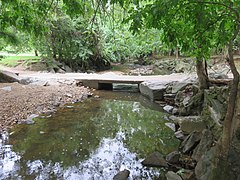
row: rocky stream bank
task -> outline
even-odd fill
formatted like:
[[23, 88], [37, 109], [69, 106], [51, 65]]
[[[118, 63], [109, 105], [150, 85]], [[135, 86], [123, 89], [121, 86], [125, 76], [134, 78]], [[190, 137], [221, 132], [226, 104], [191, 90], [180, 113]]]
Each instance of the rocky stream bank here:
[[[240, 159], [240, 138], [236, 137], [233, 142], [229, 153], [228, 161], [224, 161], [218, 158], [218, 150], [217, 145], [222, 133], [222, 125], [225, 117], [229, 92], [229, 86], [221, 85], [221, 86], [213, 84], [208, 90], [200, 91], [197, 86], [198, 84], [197, 80], [193, 78], [189, 78], [182, 81], [165, 83], [167, 82], [143, 82], [140, 86], [141, 93], [163, 106], [163, 109], [170, 114], [165, 118], [169, 121], [165, 124], [174, 131], [176, 138], [180, 139], [181, 143], [178, 150], [166, 155], [159, 152], [154, 152], [147, 157], [142, 163], [143, 165], [153, 167], [160, 167], [167, 170], [166, 177], [167, 180], [191, 180], [198, 179], [202, 180], [211, 179], [233, 179], [231, 180], [239, 179], [240, 167], [240, 162], [236, 159]], [[237, 111], [235, 118], [239, 118], [237, 115]]]

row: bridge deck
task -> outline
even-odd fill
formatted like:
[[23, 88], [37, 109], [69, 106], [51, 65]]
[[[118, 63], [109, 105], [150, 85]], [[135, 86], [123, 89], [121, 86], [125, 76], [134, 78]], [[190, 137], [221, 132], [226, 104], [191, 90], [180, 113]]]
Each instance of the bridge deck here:
[[171, 78], [169, 78], [168, 74], [167, 76], [163, 76], [159, 75], [155, 76], [134, 76], [118, 75], [110, 74], [112, 75], [106, 74], [102, 75], [90, 75], [87, 77], [83, 77], [77, 78], [76, 76], [75, 80], [81, 81], [83, 85], [86, 86], [97, 89], [112, 89], [112, 84], [116, 83], [123, 84], [139, 84], [145, 81], [155, 81], [168, 82], [169, 80], [172, 81], [178, 81], [182, 78], [181, 75], [171, 75]]
[[24, 74], [20, 73], [20, 77], [31, 78], [41, 81], [47, 81], [51, 79], [58, 80], [75, 80], [83, 83], [84, 86], [87, 86], [93, 88], [99, 89], [104, 88], [107, 86], [108, 90], [112, 85], [113, 83], [130, 84], [139, 84], [142, 82], [146, 81], [167, 82], [180, 81], [192, 76], [192, 75], [181, 74], [161, 75], [141, 76], [133, 76], [121, 75], [117, 75], [113, 73], [97, 74], [76, 73], [67, 73], [63, 74], [55, 73], [57, 74], [47, 73], [38, 73]]

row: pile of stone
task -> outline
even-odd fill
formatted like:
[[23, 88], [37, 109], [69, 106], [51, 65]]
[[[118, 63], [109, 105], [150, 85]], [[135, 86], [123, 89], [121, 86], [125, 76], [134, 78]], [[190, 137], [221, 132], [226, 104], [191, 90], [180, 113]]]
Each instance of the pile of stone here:
[[175, 82], [145, 82], [140, 85], [140, 90], [142, 94], [148, 97], [153, 101], [162, 103], [159, 104], [167, 104], [162, 108], [169, 113], [167, 126], [175, 132], [175, 137], [182, 141], [177, 151], [175, 151], [165, 156], [157, 152], [153, 152], [141, 163], [146, 166], [167, 168], [166, 178], [170, 180], [175, 179], [183, 180], [200, 179], [205, 179], [210, 176], [213, 165], [213, 159], [216, 141], [219, 139], [222, 129], [222, 123], [225, 117], [226, 111], [228, 94], [229, 90], [227, 86], [211, 86], [208, 90], [200, 91], [198, 88], [197, 79], [191, 78], [183, 81]]
[[154, 74], [153, 67], [151, 66], [144, 66], [131, 70], [130, 71], [128, 74], [131, 75], [150, 75]]
[[210, 130], [205, 129], [202, 131], [194, 131], [185, 137], [180, 146], [178, 151], [172, 152], [165, 156], [164, 156], [158, 152], [154, 152], [147, 157], [142, 163], [144, 166], [153, 167], [159, 167], [167, 169], [168, 171], [166, 175], [167, 180], [183, 180], [187, 180], [200, 179], [202, 174], [199, 168], [202, 163], [202, 158], [206, 153], [213, 145], [213, 136]]

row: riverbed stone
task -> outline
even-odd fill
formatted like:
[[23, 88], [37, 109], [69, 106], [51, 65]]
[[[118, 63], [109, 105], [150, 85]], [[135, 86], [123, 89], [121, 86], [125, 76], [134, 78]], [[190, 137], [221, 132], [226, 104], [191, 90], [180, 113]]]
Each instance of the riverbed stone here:
[[196, 180], [195, 175], [193, 170], [184, 169], [181, 173], [180, 175], [183, 180], [195, 180], [195, 178]]
[[142, 94], [147, 97], [151, 99], [150, 100], [154, 101], [157, 100], [164, 100], [164, 94], [167, 87], [168, 82], [151, 81], [144, 81], [146, 82], [142, 82], [139, 87], [141, 94]]
[[181, 144], [179, 148], [184, 154], [188, 154], [189, 152], [193, 151], [193, 150], [199, 143], [201, 139], [202, 133], [200, 132], [195, 131], [193, 132], [186, 137], [186, 138]]
[[202, 131], [202, 137], [200, 142], [198, 146], [194, 149], [192, 157], [194, 160], [199, 161], [202, 156], [209, 150], [212, 145], [213, 141], [213, 135], [211, 131], [206, 129]]
[[175, 94], [178, 92], [183, 90], [188, 86], [192, 84], [192, 82], [188, 82], [185, 81], [181, 82], [177, 82], [173, 84], [172, 89], [172, 93]]
[[168, 167], [167, 161], [164, 159], [163, 154], [162, 156], [159, 152], [155, 152], [151, 154], [143, 161], [142, 160], [142, 164], [145, 166], [154, 167]]
[[182, 130], [179, 130], [175, 132], [175, 134], [176, 138], [180, 140], [184, 140], [186, 137], [187, 136], [183, 134]]
[[182, 180], [182, 179], [179, 175], [172, 171], [168, 171], [165, 176], [166, 176], [166, 179], [169, 180]]
[[122, 171], [121, 171], [114, 176], [113, 179], [114, 180], [127, 180], [130, 174], [130, 171], [125, 169]]
[[166, 157], [166, 161], [171, 164], [175, 164], [179, 163], [179, 159], [181, 155], [178, 151], [176, 151], [169, 153]]
[[174, 108], [173, 106], [167, 105], [163, 107], [163, 111], [164, 110], [169, 113], [171, 113]]
[[174, 122], [174, 123], [179, 125], [180, 127], [180, 128], [184, 134], [189, 134], [194, 131], [202, 132], [202, 129], [203, 131], [206, 127], [206, 125], [205, 123], [201, 117], [202, 116], [171, 116], [168, 118]]
[[228, 79], [228, 75], [221, 73], [209, 73], [209, 78], [220, 79]]
[[26, 124], [30, 125], [36, 123], [34, 122], [36, 121], [32, 120], [40, 115], [34, 114], [32, 114], [28, 116], [27, 119], [21, 121], [20, 123], [22, 124]]
[[214, 147], [204, 155], [197, 164], [195, 168], [195, 174], [197, 179], [202, 180], [208, 179], [210, 178], [212, 173], [215, 166], [214, 164], [215, 154], [216, 148]]
[[164, 95], [164, 100], [167, 104], [171, 105], [175, 105], [175, 98], [176, 94], [167, 93], [168, 90], [166, 88], [166, 93]]
[[14, 73], [8, 71], [2, 70], [0, 70], [0, 82], [5, 83], [19, 82], [20, 84], [21, 78]]
[[171, 130], [175, 132], [176, 131], [176, 127], [174, 123], [165, 123], [165, 125], [171, 129]]

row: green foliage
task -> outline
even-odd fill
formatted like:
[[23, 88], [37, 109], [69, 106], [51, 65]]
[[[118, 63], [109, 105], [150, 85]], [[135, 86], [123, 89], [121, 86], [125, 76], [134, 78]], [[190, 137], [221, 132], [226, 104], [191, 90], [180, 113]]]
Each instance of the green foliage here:
[[105, 26], [101, 27], [103, 35], [103, 37], [101, 41], [103, 45], [103, 53], [110, 61], [119, 62], [123, 62], [131, 58], [139, 58], [142, 56], [151, 54], [154, 52], [160, 51], [160, 50], [162, 46], [161, 40], [159, 34], [160, 34], [159, 30], [154, 29], [144, 30], [139, 34], [133, 34], [128, 30], [130, 26], [126, 25], [115, 25], [113, 30], [110, 26]]
[[40, 57], [32, 56], [7, 56], [5, 57], [0, 60], [0, 64], [7, 66], [14, 67], [20, 64], [21, 63], [37, 62], [40, 60]]
[[125, 19], [131, 23], [131, 29], [134, 31], [138, 31], [144, 27], [161, 29], [163, 32], [163, 42], [169, 45], [169, 47], [179, 47], [183, 51], [188, 51], [188, 54], [197, 57], [208, 58], [213, 47], [226, 45], [233, 33], [236, 27], [236, 15], [240, 8], [239, 4], [234, 1], [232, 5], [229, 1], [220, 1], [222, 2], [214, 1], [209, 2], [201, 1], [194, 1], [182, 0], [178, 1], [166, 0], [162, 1], [154, 0], [149, 1], [138, 1], [137, 7], [132, 7], [129, 11], [129, 16]]
[[72, 68], [77, 71], [78, 69], [85, 70], [90, 68], [97, 69], [104, 66], [109, 63], [105, 60], [101, 53], [101, 47], [99, 43], [99, 34], [98, 30], [96, 26], [92, 26], [90, 20], [86, 19], [81, 16], [77, 18], [72, 19], [66, 15], [64, 16], [56, 17], [49, 22], [49, 28], [50, 30], [46, 37], [42, 43], [40, 51], [45, 55], [46, 55], [50, 58], [54, 57], [55, 59], [68, 65]]

